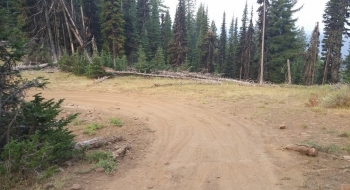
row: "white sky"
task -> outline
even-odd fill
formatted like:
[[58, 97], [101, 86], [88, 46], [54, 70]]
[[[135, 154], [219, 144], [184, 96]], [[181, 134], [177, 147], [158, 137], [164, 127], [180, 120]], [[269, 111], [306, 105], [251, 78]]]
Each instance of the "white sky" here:
[[[208, 6], [210, 22], [214, 19], [219, 33], [220, 26], [222, 23], [223, 12], [226, 11], [226, 21], [228, 28], [233, 16], [238, 17], [240, 27], [241, 23], [241, 19], [246, 1], [246, 0], [197, 0], [197, 9], [199, 4], [202, 2], [207, 6]], [[320, 22], [320, 31], [323, 31], [322, 14], [323, 16], [325, 4], [329, 0], [298, 0], [298, 4], [295, 8], [299, 7], [304, 5], [303, 9], [299, 12], [294, 15], [299, 18], [297, 24], [298, 27], [304, 27], [306, 34], [311, 33], [314, 27], [316, 22]], [[164, 4], [170, 7], [170, 11], [172, 20], [174, 20], [174, 17], [178, 0], [165, 0]], [[256, 10], [258, 6], [255, 0], [247, 0], [248, 5], [249, 15], [250, 18], [250, 12], [252, 5], [254, 8], [254, 13], [253, 17], [254, 21], [257, 19], [257, 15]]]

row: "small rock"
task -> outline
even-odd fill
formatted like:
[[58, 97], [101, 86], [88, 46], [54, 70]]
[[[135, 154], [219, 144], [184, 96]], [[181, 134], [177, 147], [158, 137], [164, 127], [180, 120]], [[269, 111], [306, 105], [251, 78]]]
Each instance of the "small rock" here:
[[286, 129], [286, 126], [284, 124], [280, 126], [279, 129]]
[[101, 173], [99, 172], [104, 172], [105, 171], [104, 168], [100, 167], [99, 167], [95, 169], [95, 171]]
[[340, 186], [340, 190], [350, 190], [350, 184], [343, 184]]
[[54, 187], [54, 184], [50, 182], [51, 183], [45, 183], [47, 184], [43, 185], [43, 189], [46, 190], [48, 190]]
[[64, 169], [60, 167], [57, 169], [61, 172], [64, 172]]
[[78, 190], [82, 189], [82, 186], [79, 184], [74, 184], [71, 188], [71, 190]]
[[153, 189], [153, 186], [148, 186], [147, 189]]
[[217, 176], [217, 178], [220, 178], [220, 176]]
[[122, 147], [119, 145], [117, 145], [113, 148], [116, 150], [120, 149]]
[[350, 160], [350, 156], [344, 156], [342, 157], [346, 160]]
[[134, 120], [138, 120], [137, 116], [136, 118], [135, 116]]
[[350, 170], [346, 169], [342, 171], [343, 174], [344, 172], [344, 174], [348, 172], [350, 172]]

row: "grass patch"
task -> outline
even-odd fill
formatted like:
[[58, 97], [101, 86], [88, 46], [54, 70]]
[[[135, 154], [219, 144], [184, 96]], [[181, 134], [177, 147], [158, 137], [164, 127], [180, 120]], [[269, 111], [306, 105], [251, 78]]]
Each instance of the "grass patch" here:
[[114, 161], [111, 153], [106, 151], [95, 151], [93, 152], [87, 153], [86, 157], [89, 162], [93, 164], [95, 168], [99, 167], [103, 168], [106, 173], [108, 174], [114, 171], [116, 167], [116, 165], [115, 161]]
[[350, 108], [350, 86], [343, 86], [338, 90], [334, 92], [323, 98], [322, 102], [325, 108]]
[[94, 123], [89, 125], [88, 125], [84, 131], [84, 133], [88, 134], [89, 135], [94, 135], [96, 131], [96, 130], [104, 128], [105, 126], [101, 124]]
[[123, 125], [123, 124], [120, 118], [112, 118], [108, 121], [115, 126], [120, 127], [124, 126]]
[[339, 137], [343, 137], [348, 138], [350, 137], [350, 132], [345, 132], [341, 134], [340, 133]]
[[320, 151], [323, 152], [331, 154], [339, 154], [341, 152], [341, 148], [337, 145], [336, 144], [326, 145], [319, 145], [319, 144], [315, 142], [310, 141], [305, 144], [307, 144], [314, 147]]

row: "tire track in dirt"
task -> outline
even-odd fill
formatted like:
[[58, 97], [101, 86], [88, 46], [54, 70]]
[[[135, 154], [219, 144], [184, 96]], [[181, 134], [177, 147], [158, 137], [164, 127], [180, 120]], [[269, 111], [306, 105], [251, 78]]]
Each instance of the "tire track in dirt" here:
[[181, 102], [163, 98], [159, 99], [147, 97], [105, 93], [45, 91], [43, 95], [49, 98], [64, 98], [69, 102], [100, 109], [121, 108], [115, 114], [133, 115], [140, 118], [148, 118], [145, 122], [155, 133], [155, 139], [146, 153], [145, 158], [138, 163], [138, 167], [132, 168], [120, 176], [114, 178], [110, 181], [104, 183], [100, 189], [134, 190], [151, 188], [159, 190], [172, 189], [196, 190], [201, 189], [215, 190], [238, 189], [283, 189], [277, 185], [279, 176], [275, 173], [277, 169], [265, 151], [264, 141], [259, 132], [259, 126], [250, 121], [236, 118], [226, 113], [221, 113], [207, 107], [196, 106], [193, 102]]

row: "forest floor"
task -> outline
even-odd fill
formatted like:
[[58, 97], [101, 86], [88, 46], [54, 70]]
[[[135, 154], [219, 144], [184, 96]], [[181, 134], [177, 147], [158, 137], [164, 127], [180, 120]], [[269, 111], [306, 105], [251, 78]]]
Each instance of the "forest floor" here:
[[[313, 87], [291, 86], [267, 86], [263, 87], [243, 86], [231, 83], [211, 84], [198, 84], [190, 80], [182, 80], [135, 77], [116, 77], [97, 84], [92, 80], [60, 72], [48, 73], [40, 71], [25, 71], [22, 76], [29, 78], [43, 76], [51, 80], [46, 90], [33, 90], [28, 93], [28, 100], [33, 94], [41, 92], [45, 98], [64, 99], [62, 116], [78, 112], [80, 116], [69, 127], [76, 136], [77, 142], [99, 136], [123, 135], [126, 143], [130, 143], [132, 148], [118, 164], [116, 171], [108, 175], [91, 169], [91, 164], [78, 162], [69, 167], [63, 167], [64, 171], [50, 179], [56, 189], [70, 189], [73, 184], [80, 184], [84, 190], [137, 190], [141, 189], [172, 190], [200, 190], [257, 189], [339, 189], [341, 184], [350, 183], [350, 161], [343, 158], [350, 153], [350, 109], [327, 109], [316, 103], [337, 89], [337, 86], [317, 86]], [[309, 157], [298, 152], [288, 151], [282, 148], [290, 144], [312, 144], [322, 150], [317, 157]], [[106, 127], [97, 131], [95, 135], [84, 134], [84, 130], [89, 123], [103, 123]], [[124, 124], [121, 128], [108, 125], [108, 118], [120, 117]], [[41, 185], [37, 184], [31, 189], [41, 189]], [[287, 129], [280, 129], [280, 125], [285, 125]]]

